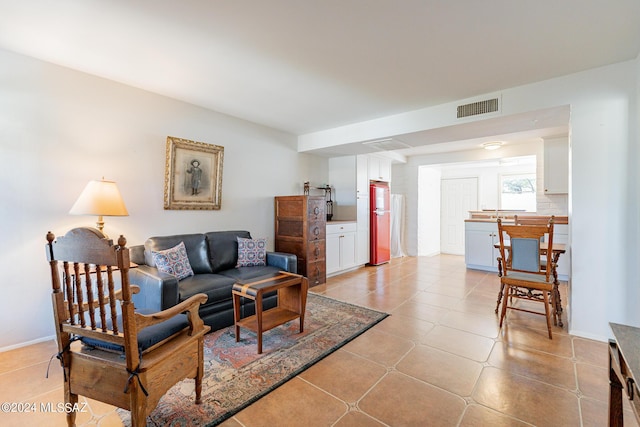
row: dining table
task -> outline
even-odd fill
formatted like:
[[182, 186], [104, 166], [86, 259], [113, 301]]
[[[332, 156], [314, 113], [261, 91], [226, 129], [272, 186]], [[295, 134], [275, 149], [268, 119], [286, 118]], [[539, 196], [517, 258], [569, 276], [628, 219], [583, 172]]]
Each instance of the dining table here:
[[[566, 253], [566, 244], [558, 243], [553, 242], [551, 259], [553, 267], [551, 273], [553, 277], [553, 289], [552, 294], [554, 321], [554, 325], [564, 327], [561, 315], [563, 311], [559, 289], [559, 283], [557, 271], [557, 264], [561, 255]], [[503, 296], [504, 289], [504, 285], [501, 284], [498, 296], [495, 312], [497, 313]], [[540, 256], [547, 256], [548, 243], [544, 242], [540, 242]], [[502, 261], [501, 257], [498, 257], [498, 276], [502, 278]], [[510, 250], [510, 242], [506, 239], [504, 242], [505, 249], [508, 253]], [[500, 249], [500, 242], [494, 244], [495, 249]], [[507, 255], [507, 262], [509, 262], [509, 255]]]

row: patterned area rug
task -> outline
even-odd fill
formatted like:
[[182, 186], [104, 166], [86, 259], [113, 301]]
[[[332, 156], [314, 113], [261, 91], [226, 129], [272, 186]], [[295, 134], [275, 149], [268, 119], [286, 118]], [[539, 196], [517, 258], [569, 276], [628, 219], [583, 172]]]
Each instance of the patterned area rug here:
[[[257, 336], [246, 329], [241, 329], [241, 340], [236, 344], [233, 326], [209, 334], [205, 337], [204, 360], [205, 369], [201, 405], [194, 404], [194, 380], [185, 380], [173, 387], [162, 399], [148, 419], [147, 426], [213, 426], [222, 422], [355, 338], [385, 318], [387, 314], [309, 293], [305, 321], [304, 333], [300, 334], [298, 319], [263, 333], [263, 354], [257, 355]], [[120, 415], [126, 425], [130, 425], [130, 413], [120, 409]]]

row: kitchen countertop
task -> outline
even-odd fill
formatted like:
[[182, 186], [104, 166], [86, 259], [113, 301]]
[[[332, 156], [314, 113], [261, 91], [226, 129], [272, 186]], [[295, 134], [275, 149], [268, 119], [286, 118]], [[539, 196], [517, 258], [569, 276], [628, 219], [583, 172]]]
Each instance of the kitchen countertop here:
[[[466, 219], [463, 221], [468, 222], [489, 223], [493, 223], [497, 222], [497, 218], [474, 218], [470, 219]], [[501, 218], [503, 221], [503, 223], [512, 223], [514, 222], [513, 218]]]
[[[466, 219], [465, 218], [465, 222], [475, 222], [486, 223], [497, 222], [497, 218], [493, 217], [476, 218]], [[568, 216], [554, 216], [554, 224], [568, 224]], [[513, 223], [515, 220], [511, 217], [501, 217], [504, 223]], [[550, 218], [550, 215], [534, 215], [545, 218]], [[533, 215], [521, 215], [529, 217]]]
[[325, 222], [328, 225], [334, 225], [355, 223], [357, 221], [355, 220], [333, 220]]

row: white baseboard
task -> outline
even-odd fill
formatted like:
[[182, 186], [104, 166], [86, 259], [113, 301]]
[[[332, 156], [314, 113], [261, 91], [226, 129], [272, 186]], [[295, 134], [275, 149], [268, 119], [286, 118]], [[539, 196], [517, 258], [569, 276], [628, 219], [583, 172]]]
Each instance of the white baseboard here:
[[51, 340], [55, 340], [57, 338], [53, 335], [36, 339], [31, 341], [20, 343], [13, 345], [0, 348], [0, 353], [3, 352], [12, 350], [43, 342]]

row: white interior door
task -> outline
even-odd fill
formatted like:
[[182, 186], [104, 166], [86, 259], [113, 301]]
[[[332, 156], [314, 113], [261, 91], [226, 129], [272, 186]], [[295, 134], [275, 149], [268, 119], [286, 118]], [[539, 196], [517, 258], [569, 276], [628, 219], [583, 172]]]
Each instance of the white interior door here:
[[464, 237], [464, 220], [468, 218], [468, 211], [478, 209], [478, 179], [474, 177], [472, 178], [467, 178], [445, 179], [441, 180], [441, 253], [463, 255], [465, 246]]

